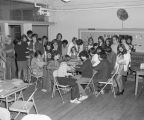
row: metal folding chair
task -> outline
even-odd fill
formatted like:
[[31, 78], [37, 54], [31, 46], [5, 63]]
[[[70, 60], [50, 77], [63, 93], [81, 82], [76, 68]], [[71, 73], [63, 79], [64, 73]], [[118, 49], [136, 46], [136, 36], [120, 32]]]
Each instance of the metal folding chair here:
[[112, 86], [111, 87], [111, 89], [114, 95], [114, 98], [116, 98], [115, 90], [114, 81], [115, 80], [118, 73], [119, 67], [120, 66], [117, 66], [112, 73], [111, 79], [110, 77], [106, 82], [97, 82], [100, 84], [104, 84], [104, 85], [101, 89], [96, 95], [97, 98], [103, 91], [106, 87], [108, 85]]
[[24, 113], [29, 114], [31, 109], [32, 109], [33, 106], [36, 112], [37, 115], [38, 113], [34, 99], [34, 94], [35, 94], [37, 90], [36, 86], [34, 91], [30, 96], [27, 101], [20, 101], [18, 100], [13, 103], [9, 108], [9, 110], [14, 112], [18, 112], [16, 116], [13, 118], [15, 119], [21, 114], [19, 113]]
[[93, 93], [95, 93], [96, 89], [95, 91], [95, 86], [93, 80], [94, 77], [96, 73], [97, 72], [93, 71], [93, 74], [91, 78], [90, 78], [88, 82], [84, 82], [80, 84], [82, 85], [86, 85], [85, 89], [83, 90], [87, 91], [85, 90], [90, 89], [92, 92], [91, 86], [92, 84], [93, 89]]
[[23, 102], [24, 99], [22, 91], [21, 91], [17, 93], [15, 93], [12, 95], [8, 97], [4, 98], [0, 98], [0, 103], [5, 102], [7, 110], [9, 107], [9, 103], [12, 103], [16, 101], [21, 99]]
[[29, 77], [30, 79], [28, 81], [29, 85], [31, 81], [32, 76], [33, 77], [37, 79], [36, 80], [34, 83], [36, 84], [37, 87], [37, 84], [40, 79], [40, 78], [44, 78], [44, 76], [34, 74], [32, 69], [29, 65], [28, 67], [29, 71], [28, 69], [29, 73]]
[[56, 91], [58, 91], [62, 100], [63, 104], [64, 102], [64, 101], [61, 90], [65, 91], [66, 89], [70, 89], [72, 88], [68, 85], [60, 85], [57, 80], [57, 71], [56, 69], [53, 73], [54, 83], [52, 93], [52, 99], [53, 97], [54, 96]]

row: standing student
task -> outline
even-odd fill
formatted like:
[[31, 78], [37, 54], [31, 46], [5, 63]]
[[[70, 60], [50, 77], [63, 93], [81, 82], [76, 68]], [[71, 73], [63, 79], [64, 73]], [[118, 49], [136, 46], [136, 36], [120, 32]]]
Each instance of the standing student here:
[[49, 63], [50, 60], [51, 62], [52, 58], [52, 47], [51, 42], [48, 42], [45, 46], [45, 50], [44, 57], [45, 61]]
[[101, 46], [104, 50], [105, 46], [104, 40], [103, 36], [99, 36], [98, 39], [98, 46]]
[[89, 37], [88, 40], [88, 44], [87, 48], [88, 50], [93, 47], [94, 41], [92, 37]]
[[6, 39], [5, 47], [4, 50], [6, 54], [6, 79], [10, 79], [8, 80], [15, 78], [16, 78], [16, 71], [15, 56], [14, 45], [12, 39], [10, 35], [8, 35]]
[[127, 74], [129, 64], [130, 60], [130, 53], [128, 52], [127, 51], [124, 45], [122, 44], [121, 43], [118, 47], [118, 52], [116, 62], [116, 67], [118, 65], [119, 66], [118, 75], [116, 80], [118, 88], [117, 96], [118, 95], [122, 95], [124, 91], [123, 82], [123, 80]]
[[63, 58], [66, 54], [67, 56], [68, 46], [68, 41], [67, 40], [63, 40], [62, 43], [62, 56]]
[[119, 44], [119, 37], [116, 35], [115, 34], [112, 38], [112, 43], [111, 47], [113, 52], [116, 54], [117, 54], [117, 48]]
[[49, 41], [47, 36], [43, 36], [42, 38], [43, 44], [44, 48], [45, 46]]
[[70, 55], [71, 53], [71, 49], [72, 47], [76, 47], [77, 50], [77, 42], [76, 44], [77, 38], [75, 37], [73, 37], [71, 42], [69, 43], [68, 48], [67, 55], [71, 56]]
[[58, 45], [58, 50], [61, 55], [62, 49], [62, 35], [63, 34], [59, 33], [56, 35], [56, 39], [52, 40], [53, 45], [56, 41]]
[[26, 37], [24, 34], [21, 38], [21, 40], [18, 40], [15, 46], [15, 52], [16, 58], [18, 69], [18, 78], [21, 79], [22, 79], [22, 71], [23, 73], [23, 80], [26, 81], [27, 79], [26, 80], [27, 70], [27, 59], [28, 53], [27, 46], [28, 46], [26, 42], [25, 41]]
[[72, 59], [73, 59], [77, 58], [78, 52], [75, 46], [74, 45], [71, 49], [70, 54], [69, 54]]
[[43, 42], [41, 38], [38, 38], [35, 44], [35, 50], [38, 51], [40, 51], [43, 55], [44, 53], [44, 49]]

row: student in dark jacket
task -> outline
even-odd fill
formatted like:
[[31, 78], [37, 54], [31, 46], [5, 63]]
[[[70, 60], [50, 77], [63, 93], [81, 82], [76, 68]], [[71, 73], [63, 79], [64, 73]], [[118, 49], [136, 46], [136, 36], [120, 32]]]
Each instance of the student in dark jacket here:
[[82, 96], [81, 95], [80, 100], [83, 100], [88, 98], [88, 97], [85, 92], [86, 91], [82, 88], [81, 84], [85, 82], [88, 82], [92, 76], [93, 73], [92, 64], [89, 58], [89, 56], [87, 52], [88, 51], [82, 51], [79, 55], [80, 59], [81, 58], [83, 62], [83, 64], [78, 66], [78, 68], [76, 68], [76, 72], [77, 71], [81, 72], [81, 76], [77, 76], [76, 79], [77, 77], [77, 84], [78, 82], [80, 92]]
[[94, 68], [95, 73], [96, 73], [93, 80], [95, 81], [93, 81], [96, 86], [97, 91], [98, 90], [98, 86], [99, 88], [98, 83], [99, 82], [106, 82], [110, 77], [112, 70], [111, 72], [111, 67], [109, 61], [107, 60], [107, 56], [105, 52], [101, 52], [99, 55], [99, 57], [100, 63], [95, 67]]
[[21, 40], [18, 40], [15, 46], [15, 50], [16, 58], [18, 69], [18, 78], [20, 79], [23, 77], [21, 76], [22, 74], [23, 71], [23, 76], [24, 82], [26, 80], [27, 70], [27, 58], [29, 50], [28, 52], [27, 48], [28, 46], [26, 41], [26, 37], [27, 36], [23, 35]]

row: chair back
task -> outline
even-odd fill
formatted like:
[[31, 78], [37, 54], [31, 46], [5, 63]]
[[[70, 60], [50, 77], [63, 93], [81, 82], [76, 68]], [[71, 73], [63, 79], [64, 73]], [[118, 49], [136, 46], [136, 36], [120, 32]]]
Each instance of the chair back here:
[[57, 80], [58, 74], [58, 70], [54, 70], [53, 74], [54, 82], [55, 85], [59, 85], [58, 81]]
[[28, 101], [29, 103], [32, 99], [33, 101], [34, 94], [35, 94], [37, 90], [36, 86], [35, 89], [28, 99], [24, 105], [24, 107], [27, 107]]

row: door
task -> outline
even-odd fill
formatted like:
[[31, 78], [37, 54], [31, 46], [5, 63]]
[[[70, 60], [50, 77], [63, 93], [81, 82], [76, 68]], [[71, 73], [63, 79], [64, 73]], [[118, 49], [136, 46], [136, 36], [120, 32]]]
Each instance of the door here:
[[48, 36], [48, 25], [32, 25], [32, 29], [33, 33], [39, 34], [37, 35], [39, 36], [37, 37], [42, 38], [42, 36]]

